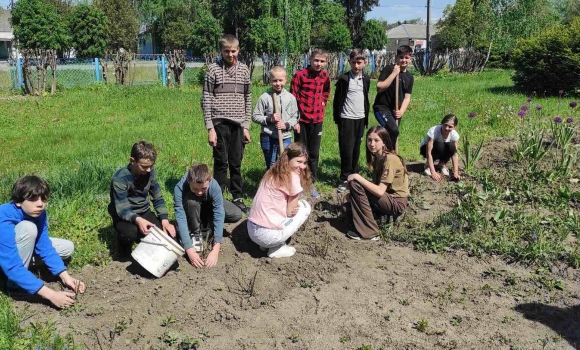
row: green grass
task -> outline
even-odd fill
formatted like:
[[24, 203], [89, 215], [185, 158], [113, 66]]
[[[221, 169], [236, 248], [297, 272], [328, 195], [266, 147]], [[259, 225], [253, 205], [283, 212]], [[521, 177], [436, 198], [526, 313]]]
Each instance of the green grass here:
[[[153, 86], [126, 88], [107, 85], [96, 85], [89, 88], [68, 89], [53, 96], [4, 101], [0, 117], [0, 139], [4, 152], [0, 160], [0, 200], [7, 201], [11, 185], [20, 175], [33, 173], [46, 177], [54, 191], [48, 207], [52, 236], [72, 239], [76, 246], [72, 267], [87, 264], [105, 264], [108, 260], [112, 233], [107, 211], [109, 179], [115, 170], [127, 164], [131, 145], [137, 140], [146, 139], [156, 146], [158, 153], [157, 168], [168, 206], [171, 211], [173, 186], [193, 162], [212, 163], [212, 151], [208, 145], [200, 104], [201, 87], [189, 86], [183, 90]], [[468, 128], [474, 137], [488, 140], [494, 137], [512, 135], [517, 121], [515, 113], [526, 96], [506, 93], [511, 87], [510, 72], [495, 71], [474, 75], [452, 75], [428, 78], [417, 77], [410, 108], [403, 118], [400, 141], [400, 153], [408, 160], [419, 160], [418, 145], [428, 128], [439, 123], [444, 114], [453, 112], [460, 117], [459, 134]], [[326, 192], [337, 184], [339, 169], [337, 133], [330, 106], [326, 113], [320, 163], [320, 188]], [[253, 141], [246, 148], [242, 169], [248, 198], [252, 198], [263, 173], [264, 163], [259, 144], [259, 126], [253, 125], [251, 131]], [[473, 111], [479, 116], [466, 125], [466, 114]], [[253, 92], [254, 101], [266, 87], [254, 87]], [[554, 104], [556, 100], [547, 100], [542, 104]], [[511, 114], [505, 112], [511, 108], [516, 110]], [[377, 123], [371, 115], [371, 124]]]

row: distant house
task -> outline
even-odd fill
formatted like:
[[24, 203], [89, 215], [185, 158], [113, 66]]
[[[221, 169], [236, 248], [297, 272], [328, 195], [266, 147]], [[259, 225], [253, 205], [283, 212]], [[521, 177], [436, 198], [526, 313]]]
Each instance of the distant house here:
[[0, 9], [0, 60], [5, 60], [9, 58], [14, 47], [13, 43], [14, 37], [10, 21], [11, 15], [11, 11], [9, 10]]
[[[387, 51], [396, 51], [397, 48], [402, 45], [409, 45], [415, 50], [426, 49], [426, 25], [412, 24], [402, 24], [387, 31], [388, 40]], [[435, 26], [429, 26], [430, 36], [430, 47], [434, 49], [436, 41], [436, 30]]]

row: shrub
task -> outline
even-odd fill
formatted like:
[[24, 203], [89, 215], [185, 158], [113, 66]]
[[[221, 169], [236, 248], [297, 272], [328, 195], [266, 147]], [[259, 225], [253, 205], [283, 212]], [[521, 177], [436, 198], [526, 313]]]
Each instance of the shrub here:
[[512, 79], [517, 89], [527, 92], [534, 91], [539, 94], [557, 95], [559, 90], [573, 91], [580, 86], [580, 48], [577, 44], [577, 39], [580, 34], [580, 19], [576, 19], [570, 26], [558, 26], [548, 30], [533, 38], [518, 41], [513, 54], [513, 61], [515, 73]]

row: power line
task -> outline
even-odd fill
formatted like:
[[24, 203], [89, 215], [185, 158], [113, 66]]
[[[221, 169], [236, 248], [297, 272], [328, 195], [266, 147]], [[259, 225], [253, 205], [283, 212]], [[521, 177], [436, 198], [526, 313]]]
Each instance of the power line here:
[[[428, 6], [421, 6], [413, 5], [415, 6], [407, 5], [393, 5], [383, 6], [379, 5], [377, 6], [372, 7], [375, 8], [425, 8]], [[446, 9], [443, 7], [431, 7], [431, 9]]]

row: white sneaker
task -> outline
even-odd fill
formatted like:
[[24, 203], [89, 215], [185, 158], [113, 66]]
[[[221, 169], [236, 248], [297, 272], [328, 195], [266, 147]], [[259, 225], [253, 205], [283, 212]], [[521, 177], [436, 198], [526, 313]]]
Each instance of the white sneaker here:
[[424, 174], [427, 176], [431, 177], [432, 175], [430, 168], [426, 167], [424, 169]]
[[441, 173], [445, 176], [449, 176], [450, 175], [448, 167], [444, 165], [442, 165], [440, 169]]
[[201, 234], [193, 234], [192, 236], [193, 246], [197, 253], [203, 251], [203, 242]]
[[268, 256], [271, 258], [280, 258], [289, 257], [293, 256], [296, 252], [294, 248], [285, 244], [278, 247], [270, 248], [268, 252]]

